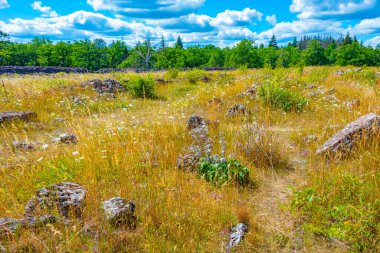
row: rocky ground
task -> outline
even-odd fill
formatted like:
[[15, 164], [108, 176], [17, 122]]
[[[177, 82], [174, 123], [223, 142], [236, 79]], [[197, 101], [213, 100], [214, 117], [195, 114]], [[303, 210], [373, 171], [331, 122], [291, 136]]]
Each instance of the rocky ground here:
[[[316, 68], [297, 69], [217, 71], [201, 72], [181, 72], [175, 77], [163, 72], [137, 74], [121, 73], [32, 75], [25, 76], [3, 75], [0, 97], [0, 251], [72, 252], [118, 252], [122, 251], [157, 252], [377, 252], [379, 243], [379, 142], [380, 102], [378, 69]], [[156, 96], [152, 99], [140, 99], [133, 96], [129, 86], [136, 75], [154, 80]]]

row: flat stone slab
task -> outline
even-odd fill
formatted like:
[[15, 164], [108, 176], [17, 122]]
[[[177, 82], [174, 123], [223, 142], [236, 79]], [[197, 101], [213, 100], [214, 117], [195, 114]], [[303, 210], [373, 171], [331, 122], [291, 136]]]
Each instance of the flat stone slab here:
[[33, 218], [38, 207], [41, 211], [51, 213], [53, 208], [57, 208], [60, 215], [68, 219], [70, 212], [76, 217], [81, 217], [82, 208], [85, 200], [86, 192], [83, 186], [75, 183], [69, 182], [64, 182], [58, 184], [38, 189], [35, 196], [27, 203], [26, 207], [25, 216]]
[[355, 144], [359, 141], [366, 135], [369, 137], [373, 134], [375, 129], [380, 127], [380, 116], [373, 113], [370, 113], [345, 126], [345, 127], [328, 140], [317, 150], [317, 154], [334, 154], [351, 150], [354, 144]]
[[36, 118], [37, 116], [38, 115], [34, 112], [28, 112], [30, 111], [23, 112], [19, 112], [12, 111], [8, 112], [0, 112], [0, 123], [11, 122], [15, 120], [18, 120], [27, 122], [32, 120]]

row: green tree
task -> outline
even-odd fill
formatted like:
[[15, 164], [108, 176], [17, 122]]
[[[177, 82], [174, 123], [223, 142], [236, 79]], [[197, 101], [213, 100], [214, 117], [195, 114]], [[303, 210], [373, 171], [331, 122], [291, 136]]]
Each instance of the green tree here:
[[306, 49], [302, 51], [302, 59], [301, 59], [307, 66], [316, 65], [323, 65], [327, 63], [327, 60], [325, 55], [325, 51], [318, 40], [311, 40], [308, 45]]
[[178, 36], [177, 41], [175, 45], [176, 49], [177, 48], [183, 49], [184, 48], [182, 40], [180, 36]]
[[277, 39], [276, 38], [274, 34], [273, 34], [269, 43], [268, 47], [273, 47], [277, 49], [278, 49]]

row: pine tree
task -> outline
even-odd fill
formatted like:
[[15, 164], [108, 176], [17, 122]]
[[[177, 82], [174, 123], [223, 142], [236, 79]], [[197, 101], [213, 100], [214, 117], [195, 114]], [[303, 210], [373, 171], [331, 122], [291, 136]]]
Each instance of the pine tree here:
[[296, 47], [298, 46], [298, 42], [296, 37], [294, 37], [293, 42], [292, 41], [291, 46]]
[[273, 34], [268, 46], [269, 47], [273, 47], [277, 49], [278, 49], [277, 40], [274, 34]]
[[177, 41], [175, 47], [178, 48], [183, 49], [184, 48], [182, 40], [180, 36], [178, 36]]
[[166, 47], [166, 43], [163, 35], [161, 38], [161, 39], [159, 51], [161, 51], [165, 49]]
[[352, 37], [351, 39], [350, 35], [348, 31], [343, 41], [342, 45], [344, 46], [345, 45], [352, 44]]

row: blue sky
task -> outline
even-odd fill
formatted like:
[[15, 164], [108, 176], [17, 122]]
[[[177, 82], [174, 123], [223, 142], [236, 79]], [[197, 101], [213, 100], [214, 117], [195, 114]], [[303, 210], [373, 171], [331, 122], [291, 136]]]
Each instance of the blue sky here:
[[302, 35], [330, 35], [337, 37], [348, 32], [356, 36], [367, 44], [374, 45], [380, 44], [380, 0], [203, 0], [43, 0], [39, 1], [27, 0], [0, 0], [0, 30], [10, 34], [13, 40], [20, 41], [28, 40], [36, 36], [43, 36], [55, 41], [102, 38], [108, 41], [122, 39], [131, 44], [148, 36], [157, 40], [163, 36], [169, 43], [174, 41], [180, 34], [185, 44], [214, 44], [218, 46], [227, 46], [245, 38], [253, 39], [258, 43], [266, 43], [274, 33], [280, 42], [284, 43]]

